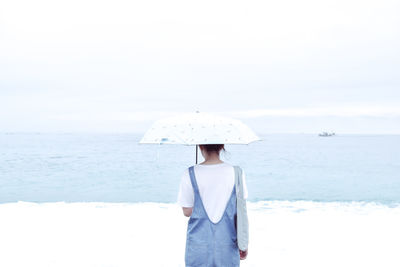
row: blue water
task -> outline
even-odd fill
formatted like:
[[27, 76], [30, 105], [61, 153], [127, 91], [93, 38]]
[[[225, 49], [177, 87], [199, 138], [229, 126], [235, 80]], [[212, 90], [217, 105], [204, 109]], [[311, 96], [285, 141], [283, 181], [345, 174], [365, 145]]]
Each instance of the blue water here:
[[[2, 134], [0, 136], [0, 203], [20, 201], [47, 202], [61, 201], [72, 202], [92, 201], [101, 202], [161, 202], [170, 203], [175, 201], [181, 176], [185, 168], [195, 163], [195, 147], [175, 145], [138, 145], [141, 135], [134, 134]], [[223, 156], [224, 161], [239, 165], [246, 171], [250, 201], [269, 200], [355, 201], [360, 201], [386, 203], [400, 203], [400, 135], [340, 135], [333, 137], [320, 137], [308, 134], [295, 134], [261, 136], [263, 140], [249, 145], [226, 145], [228, 153]]]

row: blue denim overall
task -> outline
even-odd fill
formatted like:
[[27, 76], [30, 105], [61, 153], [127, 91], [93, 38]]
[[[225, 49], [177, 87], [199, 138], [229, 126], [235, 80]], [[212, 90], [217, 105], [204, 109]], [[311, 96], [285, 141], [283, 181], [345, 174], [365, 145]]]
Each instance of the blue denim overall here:
[[240, 260], [239, 251], [237, 243], [236, 222], [236, 190], [234, 185], [233, 190], [222, 217], [219, 222], [214, 223], [209, 219], [200, 196], [199, 191], [194, 172], [194, 166], [189, 168], [190, 179], [194, 190], [194, 205], [191, 216], [188, 223], [186, 244], [185, 261], [186, 267], [236, 267], [240, 266]]

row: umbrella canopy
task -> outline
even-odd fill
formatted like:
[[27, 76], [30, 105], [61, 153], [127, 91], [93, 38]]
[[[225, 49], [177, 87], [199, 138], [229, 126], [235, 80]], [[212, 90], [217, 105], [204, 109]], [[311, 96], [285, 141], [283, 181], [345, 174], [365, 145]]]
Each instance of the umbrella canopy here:
[[139, 143], [144, 144], [182, 144], [186, 145], [209, 144], [248, 144], [255, 141], [261, 140], [250, 128], [240, 121], [235, 119], [219, 116], [213, 114], [200, 112], [192, 112], [156, 121], [152, 126], [145, 134]]

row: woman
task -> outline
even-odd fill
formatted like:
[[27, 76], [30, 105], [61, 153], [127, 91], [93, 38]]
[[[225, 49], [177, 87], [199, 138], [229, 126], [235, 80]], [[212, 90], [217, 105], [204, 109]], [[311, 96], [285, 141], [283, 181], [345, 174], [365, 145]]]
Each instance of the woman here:
[[[248, 251], [240, 251], [237, 246], [236, 225], [235, 219], [236, 215], [236, 193], [235, 186], [234, 167], [220, 159], [220, 151], [225, 149], [223, 144], [217, 144], [213, 145], [199, 145], [200, 149], [205, 161], [201, 163], [191, 167], [185, 171], [182, 177], [178, 198], [178, 204], [182, 207], [184, 215], [190, 218], [188, 223], [185, 258], [186, 267], [204, 266], [217, 267], [223, 266], [230, 267], [235, 267], [240, 265], [240, 259], [246, 259]], [[247, 190], [243, 171], [244, 198], [247, 198]]]

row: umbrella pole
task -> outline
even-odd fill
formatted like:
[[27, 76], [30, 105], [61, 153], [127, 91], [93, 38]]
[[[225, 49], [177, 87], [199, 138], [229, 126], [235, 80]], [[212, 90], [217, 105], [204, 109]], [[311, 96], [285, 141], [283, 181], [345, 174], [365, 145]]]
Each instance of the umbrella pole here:
[[198, 162], [198, 145], [196, 145], [196, 165]]

